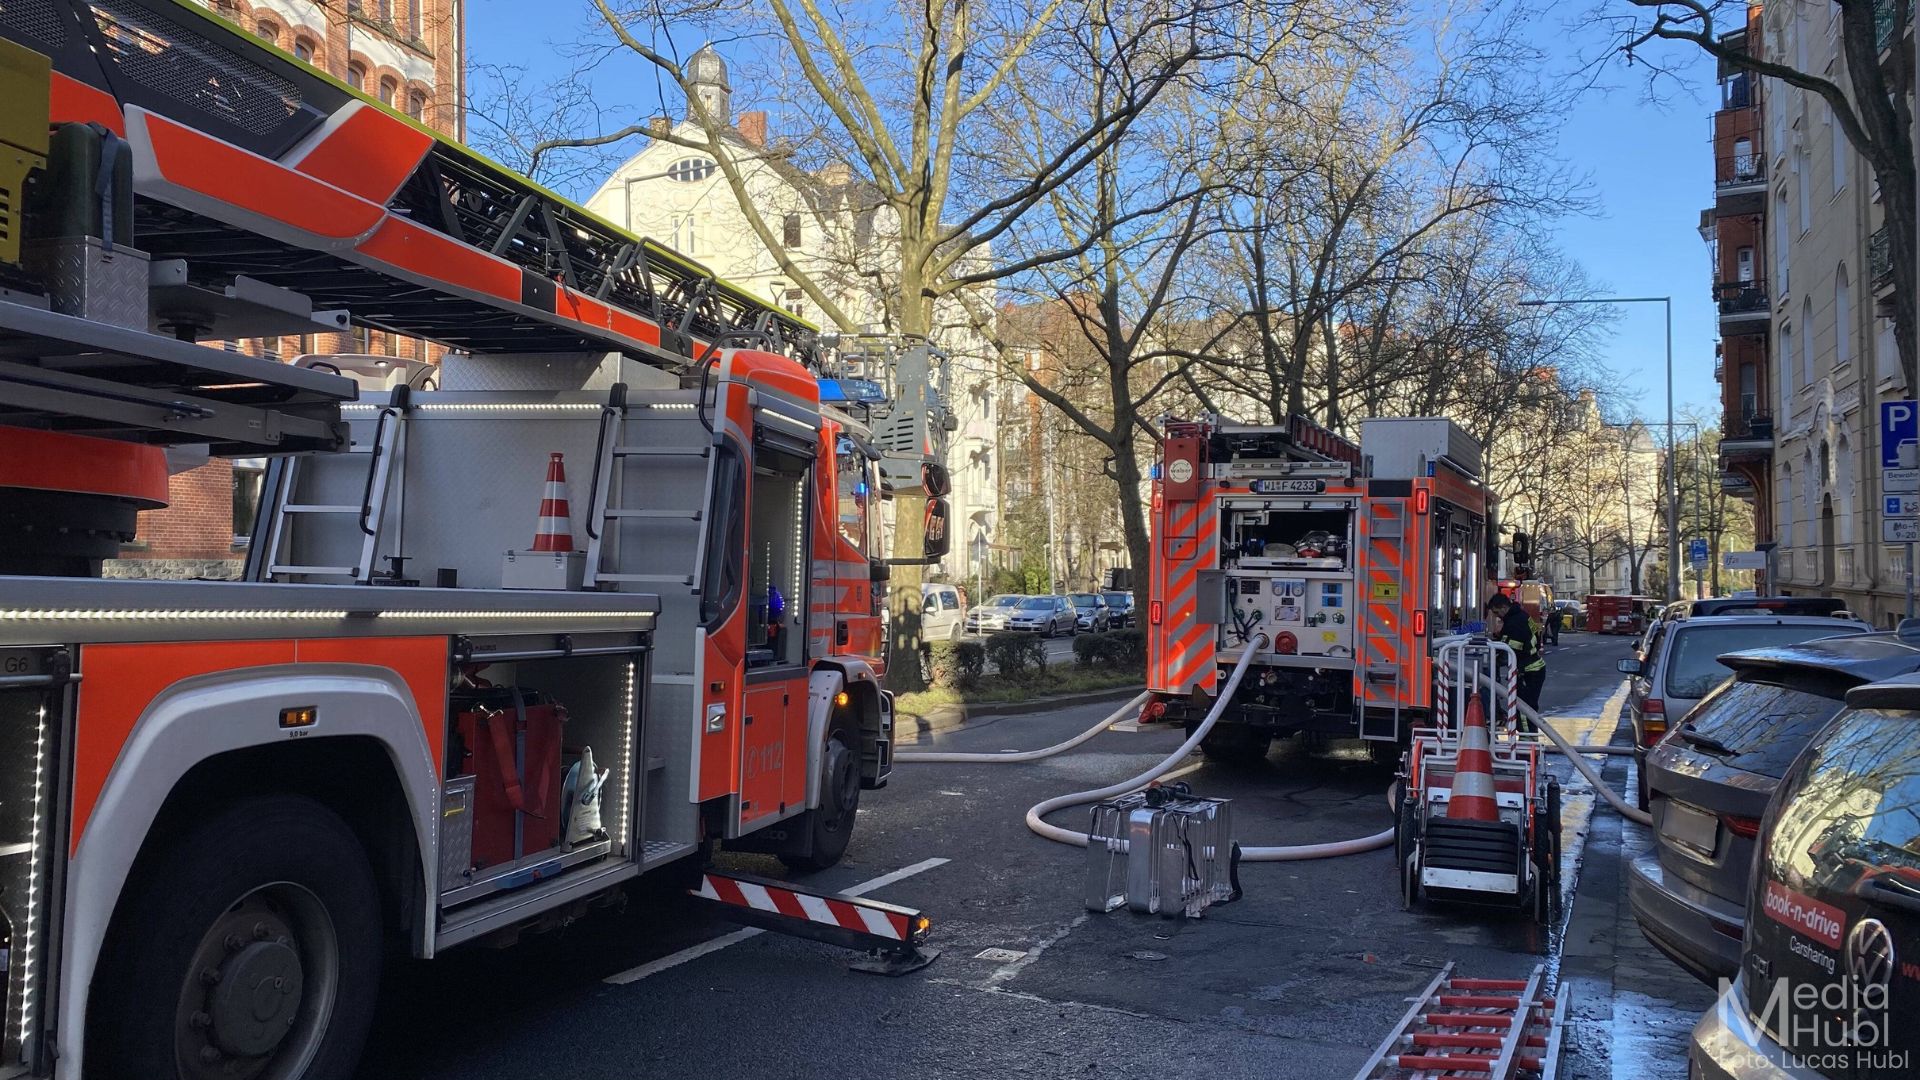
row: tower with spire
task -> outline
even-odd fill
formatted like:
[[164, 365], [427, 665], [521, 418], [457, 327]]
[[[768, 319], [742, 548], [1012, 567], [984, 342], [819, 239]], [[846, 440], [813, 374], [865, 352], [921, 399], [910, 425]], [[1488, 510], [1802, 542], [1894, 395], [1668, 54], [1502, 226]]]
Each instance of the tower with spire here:
[[731, 94], [726, 63], [709, 43], [703, 46], [690, 57], [685, 68], [690, 90], [687, 120], [698, 123], [699, 118], [691, 99], [697, 98], [706, 111], [722, 128], [730, 126], [732, 122], [730, 100]]

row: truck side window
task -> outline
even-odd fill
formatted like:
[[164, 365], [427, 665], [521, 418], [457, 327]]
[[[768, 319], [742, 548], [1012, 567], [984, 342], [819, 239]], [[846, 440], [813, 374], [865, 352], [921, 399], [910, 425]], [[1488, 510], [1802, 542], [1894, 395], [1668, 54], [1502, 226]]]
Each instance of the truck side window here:
[[853, 445], [851, 441], [842, 439], [842, 450], [836, 456], [838, 508], [838, 533], [841, 538], [863, 554], [867, 551], [870, 492], [867, 476], [868, 465], [864, 456]]
[[707, 551], [701, 590], [701, 621], [710, 631], [737, 606], [741, 589], [741, 564], [745, 542], [743, 503], [745, 497], [741, 456], [733, 446], [724, 443], [716, 449], [712, 511], [707, 524]]
[[806, 626], [805, 580], [809, 564], [806, 548], [807, 526], [805, 496], [810, 462], [762, 448], [755, 466], [750, 495], [747, 660], [749, 666], [797, 665], [805, 662]]

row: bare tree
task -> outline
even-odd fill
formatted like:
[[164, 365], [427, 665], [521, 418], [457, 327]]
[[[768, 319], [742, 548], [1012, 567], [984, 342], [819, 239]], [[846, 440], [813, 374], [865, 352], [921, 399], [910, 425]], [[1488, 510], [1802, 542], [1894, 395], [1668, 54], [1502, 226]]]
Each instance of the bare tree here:
[[[1867, 160], [1880, 187], [1894, 287], [1891, 304], [1895, 337], [1908, 392], [1920, 386], [1916, 373], [1916, 297], [1920, 295], [1920, 273], [1916, 273], [1916, 166], [1913, 127], [1914, 59], [1907, 37], [1913, 16], [1913, 0], [1829, 0], [1838, 17], [1845, 83], [1765, 55], [1760, 42], [1729, 42], [1729, 31], [1747, 26], [1749, 5], [1746, 0], [1624, 0], [1650, 13], [1652, 19], [1626, 19], [1624, 47], [1630, 57], [1640, 57], [1645, 44], [1658, 40], [1688, 43], [1716, 59], [1720, 64], [1769, 77], [1823, 99], [1831, 109], [1834, 120], [1851, 145]], [[1881, 53], [1890, 50], [1891, 56], [1883, 63]]]

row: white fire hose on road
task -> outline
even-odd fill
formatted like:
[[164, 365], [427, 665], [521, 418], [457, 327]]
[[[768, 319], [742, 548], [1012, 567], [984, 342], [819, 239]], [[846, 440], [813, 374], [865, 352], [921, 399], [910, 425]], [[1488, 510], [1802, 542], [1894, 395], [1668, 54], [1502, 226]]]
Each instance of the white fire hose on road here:
[[[1267, 642], [1264, 634], [1257, 634], [1242, 648], [1226, 683], [1208, 714], [1180, 746], [1138, 776], [1098, 789], [1059, 796], [1041, 802], [1028, 810], [1025, 819], [1029, 829], [1047, 840], [1083, 847], [1089, 843], [1088, 834], [1052, 825], [1044, 820], [1046, 815], [1063, 808], [1091, 803], [1139, 790], [1175, 768], [1197, 748], [1227, 708], [1247, 669], [1253, 653]], [[1093, 738], [1128, 713], [1138, 709], [1147, 695], [1141, 694], [1078, 735], [1050, 747], [1017, 753], [897, 752], [895, 762], [952, 763], [1031, 762], [1069, 750]], [[1242, 861], [1297, 861], [1360, 853], [1391, 845], [1395, 832], [1390, 828], [1380, 833], [1345, 841], [1293, 846], [1242, 847]]]
[[[1567, 757], [1603, 798], [1626, 818], [1642, 825], [1652, 826], [1650, 814], [1632, 808], [1602, 780], [1598, 773], [1585, 759], [1585, 755], [1594, 753], [1617, 754], [1632, 754], [1634, 747], [1596, 747], [1571, 745], [1562, 735], [1535, 710], [1523, 702], [1518, 702], [1521, 712]], [[1479, 682], [1490, 693], [1498, 692], [1491, 680], [1482, 675]]]

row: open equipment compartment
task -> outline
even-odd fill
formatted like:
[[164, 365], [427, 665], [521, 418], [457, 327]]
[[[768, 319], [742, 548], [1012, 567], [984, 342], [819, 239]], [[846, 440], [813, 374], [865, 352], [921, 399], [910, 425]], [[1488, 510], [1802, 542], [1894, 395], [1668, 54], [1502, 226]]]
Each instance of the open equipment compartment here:
[[[441, 907], [451, 908], [611, 860], [633, 860], [645, 775], [637, 768], [650, 645], [645, 634], [612, 633], [540, 640], [467, 638], [454, 663], [441, 826]], [[601, 831], [567, 842], [572, 813], [567, 778], [590, 748], [595, 772], [606, 773], [598, 792]], [[586, 768], [580, 767], [580, 788], [588, 786]]]

